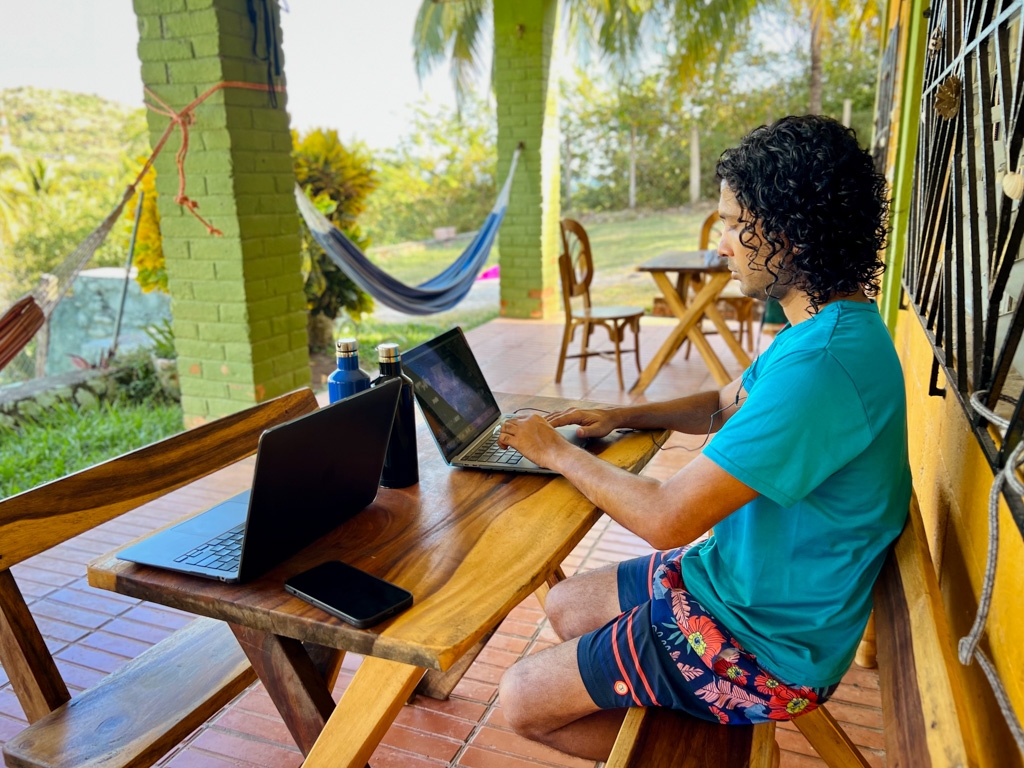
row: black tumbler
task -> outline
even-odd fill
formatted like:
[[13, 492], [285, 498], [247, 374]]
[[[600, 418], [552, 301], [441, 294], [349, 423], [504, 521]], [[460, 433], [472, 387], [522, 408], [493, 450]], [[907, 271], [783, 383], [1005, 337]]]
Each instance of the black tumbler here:
[[380, 483], [384, 488], [404, 488], [415, 484], [419, 481], [414, 405], [413, 382], [402, 371], [401, 358], [397, 343], [382, 343], [378, 347], [380, 374], [370, 385], [375, 386], [393, 378], [398, 378], [401, 382], [401, 390], [394, 422], [388, 446]]

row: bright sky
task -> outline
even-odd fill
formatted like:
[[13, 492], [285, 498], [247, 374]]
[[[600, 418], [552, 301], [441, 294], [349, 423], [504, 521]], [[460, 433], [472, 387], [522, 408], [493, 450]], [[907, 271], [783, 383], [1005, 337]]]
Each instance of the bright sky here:
[[[427, 96], [435, 103], [454, 104], [454, 93], [446, 65], [434, 72], [420, 88], [412, 61], [411, 32], [421, 0], [386, 0], [386, 14], [381, 3], [362, 0], [287, 0], [282, 22], [289, 109], [293, 126], [303, 130], [317, 126], [336, 128], [343, 139], [358, 138], [377, 148], [393, 146], [405, 131], [410, 105]], [[94, 94], [131, 106], [141, 106], [143, 93], [136, 50], [138, 35], [135, 16], [129, 0], [36, 0], [5, 3], [0, 31], [0, 88], [31, 86]], [[484, 45], [480, 87], [485, 89], [490, 68], [490, 45]]]

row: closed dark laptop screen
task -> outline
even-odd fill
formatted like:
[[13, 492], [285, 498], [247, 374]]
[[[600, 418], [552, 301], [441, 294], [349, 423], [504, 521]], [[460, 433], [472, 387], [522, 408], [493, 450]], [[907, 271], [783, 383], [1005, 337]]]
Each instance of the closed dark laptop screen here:
[[403, 368], [413, 381], [418, 401], [444, 455], [448, 460], [470, 442], [480, 429], [488, 425], [500, 415], [500, 411], [460, 329], [456, 328], [403, 354]]

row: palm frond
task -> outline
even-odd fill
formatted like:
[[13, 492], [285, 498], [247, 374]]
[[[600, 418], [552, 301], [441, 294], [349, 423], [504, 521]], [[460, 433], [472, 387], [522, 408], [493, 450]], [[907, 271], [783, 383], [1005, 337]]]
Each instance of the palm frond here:
[[691, 0], [691, 2], [676, 2], [669, 23], [678, 48], [673, 60], [676, 77], [682, 82], [690, 82], [699, 72], [699, 68], [708, 62], [726, 56], [730, 47], [728, 41], [736, 39], [746, 28], [751, 15], [761, 4], [760, 0]]
[[477, 74], [482, 32], [490, 6], [489, 0], [463, 0], [457, 3], [439, 3], [432, 0], [422, 0], [415, 24], [413, 36], [413, 58], [417, 73], [421, 81], [439, 64], [450, 58], [451, 74], [459, 104], [464, 101]]

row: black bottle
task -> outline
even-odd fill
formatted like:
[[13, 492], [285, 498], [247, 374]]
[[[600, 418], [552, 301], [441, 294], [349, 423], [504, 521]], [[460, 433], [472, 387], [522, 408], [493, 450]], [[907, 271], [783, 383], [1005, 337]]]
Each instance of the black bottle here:
[[403, 373], [398, 345], [394, 343], [383, 343], [378, 346], [380, 373], [370, 386], [374, 386], [393, 378], [399, 378], [401, 382], [401, 391], [381, 477], [381, 486], [388, 488], [404, 488], [415, 484], [419, 481], [414, 406], [413, 384], [410, 378]]

